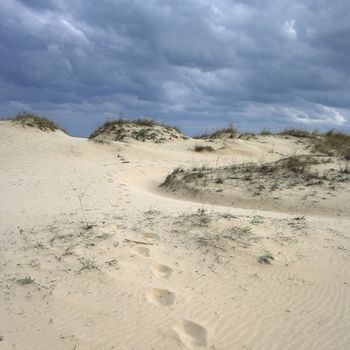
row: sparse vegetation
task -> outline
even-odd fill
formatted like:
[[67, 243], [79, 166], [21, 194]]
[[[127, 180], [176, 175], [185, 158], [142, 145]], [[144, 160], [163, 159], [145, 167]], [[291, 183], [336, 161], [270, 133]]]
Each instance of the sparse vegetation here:
[[200, 135], [194, 137], [194, 138], [199, 139], [214, 139], [223, 137], [232, 138], [230, 139], [237, 137], [239, 134], [239, 132], [237, 128], [231, 123], [226, 127], [218, 129], [211, 133], [206, 132]]
[[109, 140], [101, 139], [94, 139], [93, 141], [98, 144], [104, 145], [109, 144], [110, 144], [110, 141]]
[[194, 151], [197, 152], [213, 152], [216, 150], [212, 147], [207, 145], [197, 145], [194, 147]]
[[49, 130], [51, 131], [60, 130], [64, 131], [64, 130], [51, 120], [45, 117], [40, 116], [30, 112], [22, 112], [17, 114], [17, 115], [13, 120], [13, 122], [18, 123], [24, 126], [35, 127], [40, 129], [41, 130], [45, 131]]
[[271, 261], [275, 259], [274, 258], [272, 254], [268, 252], [268, 253], [262, 255], [258, 257], [258, 262], [261, 264], [271, 264]]
[[32, 284], [36, 281], [34, 279], [29, 276], [24, 276], [26, 277], [19, 278], [18, 277], [17, 282], [22, 285], [25, 285]]
[[279, 135], [290, 136], [301, 138], [306, 138], [310, 140], [310, 144], [311, 148], [314, 152], [324, 154], [330, 156], [341, 157], [347, 160], [350, 160], [350, 134], [341, 132], [334, 130], [330, 130], [326, 132], [322, 133], [317, 131], [309, 131], [305, 129], [288, 128], [277, 134]]
[[149, 118], [139, 118], [133, 121], [136, 125], [152, 127], [153, 126], [158, 125], [155, 121]]
[[224, 182], [224, 180], [220, 177], [218, 177], [215, 181], [216, 184], [223, 184]]
[[174, 177], [175, 176], [180, 173], [184, 173], [186, 171], [181, 167], [177, 167], [169, 174], [167, 176], [163, 182], [160, 186], [161, 187], [165, 187], [170, 186]]
[[[322, 201], [334, 197], [334, 191], [340, 192], [346, 183], [350, 182], [350, 176], [346, 163], [333, 167], [329, 163], [333, 160], [329, 157], [306, 155], [295, 155], [271, 162], [254, 162], [218, 167], [207, 167], [177, 170], [169, 175], [160, 186], [173, 192], [184, 191], [193, 198], [200, 198], [204, 196], [214, 201], [220, 199], [226, 203], [232, 205], [238, 200], [241, 206], [243, 202], [265, 208], [267, 204], [274, 209], [282, 210], [281, 203], [290, 209], [289, 200], [293, 202], [298, 199], [301, 206], [307, 206], [305, 200], [309, 197], [314, 201], [318, 191], [327, 189], [322, 197]], [[288, 194], [288, 198], [285, 202], [275, 201]], [[297, 191], [291, 192], [294, 187]], [[255, 200], [258, 195], [261, 199]]]
[[94, 256], [90, 257], [84, 257], [84, 256], [80, 258], [80, 262], [82, 265], [80, 272], [81, 271], [86, 270], [84, 269], [92, 270], [94, 269], [99, 270], [99, 269], [95, 261], [95, 257]]
[[73, 191], [76, 195], [79, 201], [80, 208], [82, 215], [84, 219], [85, 224], [83, 228], [85, 229], [83, 230], [89, 230], [93, 228], [95, 226], [91, 224], [90, 224], [87, 218], [85, 210], [83, 203], [83, 199], [85, 195], [85, 193], [90, 185], [90, 183], [83, 192], [79, 193], [77, 188], [74, 188], [71, 184], [71, 187]]
[[338, 163], [339, 171], [344, 174], [350, 174], [350, 161], [348, 160], [338, 160]]
[[316, 138], [314, 141], [314, 151], [325, 154], [331, 156], [338, 156], [342, 157], [346, 160], [350, 160], [350, 135], [345, 133], [340, 132], [333, 130], [331, 130], [325, 133], [324, 133], [322, 137]]
[[[122, 118], [117, 118], [106, 121], [103, 125], [99, 127], [90, 135], [89, 139], [96, 139], [97, 136], [103, 135], [114, 134], [113, 140], [118, 141], [122, 140], [127, 136], [131, 137], [135, 139], [145, 141], [146, 139], [153, 140], [160, 142], [164, 142], [165, 140], [163, 136], [157, 131], [155, 131], [155, 127], [161, 127], [165, 129], [169, 134], [170, 138], [175, 138], [184, 137], [181, 132], [179, 128], [164, 123], [158, 122], [149, 118], [141, 118], [133, 120]], [[136, 128], [129, 133], [128, 134], [126, 129], [133, 126]]]
[[319, 133], [315, 132], [317, 131], [311, 132], [305, 129], [291, 128], [287, 128], [278, 133], [280, 134], [278, 135], [291, 136], [301, 138], [308, 138], [313, 137]]
[[272, 132], [264, 128], [260, 133], [261, 136], [267, 136], [272, 135]]

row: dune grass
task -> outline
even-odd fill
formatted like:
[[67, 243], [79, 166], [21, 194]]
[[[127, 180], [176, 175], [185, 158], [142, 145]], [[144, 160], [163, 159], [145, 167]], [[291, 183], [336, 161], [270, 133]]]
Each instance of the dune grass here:
[[261, 137], [262, 136], [267, 136], [272, 135], [272, 132], [265, 128], [260, 132]]
[[314, 147], [315, 151], [328, 155], [333, 156], [340, 156], [346, 159], [346, 160], [350, 160], [350, 134], [340, 132], [333, 130], [331, 130], [325, 133], [324, 133], [322, 138], [319, 138], [314, 141]]
[[103, 132], [107, 132], [112, 129], [115, 125], [117, 125], [121, 127], [127, 125], [133, 125], [145, 127], [151, 127], [158, 126], [163, 127], [168, 130], [174, 130], [179, 133], [182, 133], [180, 129], [178, 127], [169, 125], [165, 123], [159, 122], [147, 117], [143, 118], [139, 118], [134, 120], [119, 117], [112, 119], [108, 120], [102, 125], [96, 129], [94, 131], [89, 137], [91, 139], [97, 136], [101, 133]]
[[299, 128], [287, 128], [278, 133], [278, 135], [289, 136], [291, 136], [301, 138], [310, 138], [318, 135], [319, 133], [316, 131], [310, 131], [305, 129]]
[[342, 157], [346, 159], [346, 160], [350, 160], [350, 134], [334, 130], [330, 130], [325, 132], [320, 132], [316, 130], [311, 131], [304, 129], [288, 128], [278, 133], [278, 135], [309, 139], [311, 144], [310, 145], [313, 152], [324, 154], [329, 156]]
[[309, 155], [293, 155], [276, 161], [268, 162], [255, 162], [235, 164], [222, 167], [206, 167], [187, 169], [178, 168], [168, 175], [160, 186], [171, 189], [176, 191], [179, 188], [185, 188], [190, 191], [196, 192], [210, 188], [216, 191], [222, 189], [221, 185], [225, 183], [228, 188], [232, 188], [245, 186], [247, 190], [255, 195], [259, 195], [263, 193], [271, 193], [278, 189], [292, 188], [297, 186], [305, 188], [312, 186], [319, 186], [323, 185], [331, 187], [338, 183], [342, 183], [350, 181], [349, 173], [346, 163], [337, 169], [320, 170], [317, 166], [329, 162], [329, 158]]
[[212, 139], [219, 138], [225, 136], [229, 138], [234, 138], [238, 136], [239, 132], [237, 128], [232, 123], [227, 126], [223, 128], [220, 128], [210, 133], [208, 132], [203, 133], [193, 137], [196, 139]]
[[16, 116], [12, 121], [16, 123], [19, 123], [24, 126], [34, 127], [39, 128], [39, 129], [44, 131], [48, 130], [52, 131], [61, 130], [65, 132], [66, 131], [53, 121], [49, 119], [30, 112], [21, 112], [16, 115]]

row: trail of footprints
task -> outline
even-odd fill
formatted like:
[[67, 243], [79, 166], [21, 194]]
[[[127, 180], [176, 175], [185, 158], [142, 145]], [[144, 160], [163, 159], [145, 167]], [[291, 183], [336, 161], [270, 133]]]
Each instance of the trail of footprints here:
[[[176, 322], [173, 326], [173, 328], [181, 342], [189, 349], [207, 347], [207, 330], [201, 325], [189, 320], [183, 319]], [[158, 288], [152, 288], [146, 291], [145, 297], [148, 302], [157, 306], [162, 306], [167, 307], [175, 304], [176, 294], [166, 289]], [[165, 265], [152, 262], [151, 266], [151, 270], [154, 277], [160, 279], [168, 279], [172, 277], [173, 269]], [[139, 256], [150, 257], [150, 252], [149, 248], [139, 244], [135, 244], [130, 249]], [[142, 236], [148, 241], [155, 243], [160, 243], [160, 238], [158, 235], [151, 233], [146, 233]]]

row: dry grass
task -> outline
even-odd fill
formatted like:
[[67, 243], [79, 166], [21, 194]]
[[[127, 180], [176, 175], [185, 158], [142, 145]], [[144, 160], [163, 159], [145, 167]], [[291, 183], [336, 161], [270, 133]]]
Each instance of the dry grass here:
[[347, 160], [350, 160], [350, 135], [346, 133], [339, 132], [334, 130], [331, 130], [322, 135], [324, 136], [314, 140], [314, 150], [321, 153], [332, 156], [340, 156]]
[[260, 132], [261, 137], [262, 136], [267, 136], [272, 135], [272, 132], [268, 130], [265, 128]]
[[193, 194], [210, 189], [214, 192], [221, 192], [234, 187], [242, 188], [245, 187], [247, 191], [255, 195], [267, 194], [270, 195], [273, 191], [291, 188], [298, 186], [303, 188], [313, 186], [324, 186], [333, 187], [338, 184], [350, 181], [347, 164], [339, 166], [339, 169], [319, 170], [317, 166], [329, 161], [329, 158], [304, 155], [300, 156], [292, 156], [271, 162], [252, 163], [234, 164], [229, 166], [208, 168], [208, 167], [185, 169], [178, 168], [169, 174], [161, 186], [172, 190], [183, 189]]
[[278, 135], [289, 136], [291, 136], [301, 138], [310, 138], [315, 136], [318, 135], [318, 132], [314, 131], [312, 132], [305, 129], [291, 128], [287, 128], [278, 133]]
[[279, 135], [290, 136], [301, 138], [310, 139], [310, 147], [314, 152], [324, 154], [330, 156], [342, 157], [347, 160], [350, 160], [350, 134], [341, 132], [334, 130], [330, 130], [326, 132], [322, 133], [317, 131], [309, 131], [305, 129], [288, 128], [277, 134]]
[[226, 127], [218, 129], [211, 133], [206, 132], [200, 135], [193, 137], [196, 139], [214, 139], [223, 137], [234, 138], [238, 136], [239, 134], [239, 132], [237, 128], [231, 123]]
[[52, 131], [59, 130], [65, 131], [61, 127], [51, 120], [45, 117], [40, 116], [30, 112], [20, 112], [22, 113], [18, 113], [16, 117], [12, 119], [14, 123], [19, 123], [24, 126], [34, 127], [39, 128], [39, 129], [44, 131], [48, 130]]

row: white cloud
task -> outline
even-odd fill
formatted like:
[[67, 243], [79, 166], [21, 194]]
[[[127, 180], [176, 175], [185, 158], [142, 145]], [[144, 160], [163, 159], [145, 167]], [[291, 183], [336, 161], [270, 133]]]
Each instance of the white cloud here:
[[289, 20], [284, 23], [284, 29], [288, 37], [292, 39], [296, 39], [297, 37], [297, 32], [295, 28], [294, 29], [295, 24], [295, 20], [293, 19], [291, 20]]

